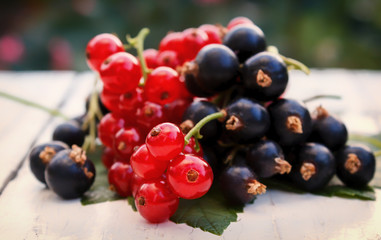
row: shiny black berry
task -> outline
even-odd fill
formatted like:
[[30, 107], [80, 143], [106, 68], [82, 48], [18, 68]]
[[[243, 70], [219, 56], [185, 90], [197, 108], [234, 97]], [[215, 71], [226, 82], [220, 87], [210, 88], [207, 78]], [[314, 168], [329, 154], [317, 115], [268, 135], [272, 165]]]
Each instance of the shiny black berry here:
[[342, 182], [346, 185], [350, 187], [357, 188], [362, 188], [366, 186], [372, 179], [374, 175], [376, 167], [376, 161], [374, 155], [370, 149], [364, 146], [347, 146], [339, 151], [336, 156], [337, 166], [337, 175]]
[[287, 173], [288, 174], [291, 170], [291, 166], [285, 159], [284, 154], [280, 146], [275, 142], [271, 140], [262, 140], [249, 147], [248, 153], [246, 159], [247, 163], [260, 178], [268, 178], [273, 176], [276, 174], [283, 174]]
[[39, 145], [33, 147], [29, 154], [29, 160], [30, 168], [35, 177], [42, 183], [46, 183], [44, 174], [45, 170], [46, 167], [54, 156], [59, 152], [65, 149], [66, 149], [70, 148], [64, 143], [59, 141], [53, 141], [51, 142]]
[[348, 134], [347, 129], [344, 123], [336, 118], [330, 115], [327, 110], [320, 106], [316, 109], [315, 114], [312, 119], [312, 131], [309, 139], [312, 141], [322, 143], [332, 151], [335, 151], [343, 147], [346, 143], [348, 139]]
[[[203, 118], [211, 114], [215, 113], [219, 111], [218, 107], [212, 103], [207, 101], [194, 101], [188, 107], [184, 113], [183, 118], [183, 122], [180, 127], [181, 127], [184, 133], [188, 131]], [[201, 129], [200, 132], [203, 137], [200, 139], [201, 143], [207, 144], [212, 143], [221, 136], [222, 127], [221, 123], [217, 120], [213, 120], [204, 125]]]
[[269, 133], [269, 137], [279, 143], [283, 147], [288, 148], [305, 142], [309, 136], [312, 128], [312, 122], [310, 114], [307, 108], [297, 101], [289, 99], [278, 99], [270, 104], [267, 108], [270, 116], [271, 125]]
[[237, 58], [231, 49], [223, 45], [219, 44], [209, 44], [202, 48], [198, 53], [194, 61], [189, 64], [189, 71], [185, 73], [185, 80], [187, 81], [195, 79], [198, 85], [203, 91], [213, 93], [218, 93], [225, 90], [229, 89], [235, 83], [239, 73], [239, 63]]
[[53, 140], [61, 141], [69, 145], [70, 146], [74, 145], [74, 144], [79, 146], [83, 145], [86, 136], [85, 131], [82, 130], [81, 127], [78, 122], [74, 121], [69, 121], [58, 125], [55, 129], [53, 133]]
[[45, 172], [45, 176], [46, 182], [49, 188], [53, 190], [56, 194], [65, 199], [71, 199], [80, 197], [90, 188], [94, 181], [96, 172], [94, 165], [91, 160], [87, 159], [85, 152], [80, 148], [75, 145], [73, 145], [72, 149], [63, 150], [54, 156], [49, 164], [46, 168]]
[[236, 54], [238, 58], [240, 63], [244, 63], [248, 58], [260, 52], [265, 51], [267, 47], [264, 34], [262, 30], [258, 26], [254, 25], [240, 25], [231, 29], [225, 36], [223, 40], [223, 44], [229, 47]]
[[288, 81], [288, 72], [287, 67], [283, 60], [277, 55], [273, 53], [267, 52], [262, 52], [253, 56], [246, 60], [243, 66], [242, 73], [242, 80], [245, 87], [246, 92], [250, 93], [250, 96], [255, 99], [262, 101], [268, 101], [277, 99], [284, 91], [286, 89]]
[[242, 98], [228, 105], [225, 109], [227, 114], [225, 124], [225, 131], [227, 136], [234, 142], [243, 144], [248, 143], [252, 143], [258, 140], [264, 136], [267, 132], [270, 126], [270, 120], [269, 115], [267, 111], [264, 107], [259, 104], [244, 98]]
[[336, 164], [334, 157], [328, 148], [321, 144], [317, 143], [305, 143], [295, 150], [295, 159], [292, 160], [292, 169], [290, 175], [293, 183], [298, 187], [306, 191], [310, 191], [311, 192], [319, 190], [325, 187], [332, 178], [335, 173]]
[[[185, 85], [188, 91], [192, 94], [199, 97], [210, 97], [214, 95], [216, 94], [212, 92], [209, 92], [201, 88], [201, 87], [196, 80], [196, 73], [192, 74], [188, 68], [186, 75], [185, 79]], [[189, 65], [188, 63], [188, 67], [190, 67]]]
[[264, 193], [266, 190], [266, 186], [259, 182], [256, 175], [250, 168], [248, 165], [244, 164], [246, 152], [238, 152], [234, 158], [232, 164], [226, 167], [221, 173], [219, 179], [219, 184], [222, 192], [225, 198], [230, 204], [235, 205], [242, 205], [250, 202], [255, 199], [256, 195]]

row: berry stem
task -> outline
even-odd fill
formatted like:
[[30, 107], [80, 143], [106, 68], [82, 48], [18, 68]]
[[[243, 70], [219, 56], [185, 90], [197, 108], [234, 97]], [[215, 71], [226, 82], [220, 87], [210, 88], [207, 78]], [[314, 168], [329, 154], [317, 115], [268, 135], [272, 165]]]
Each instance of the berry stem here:
[[374, 153], [375, 157], [377, 157], [381, 156], [381, 150], [376, 151]]
[[136, 37], [132, 38], [128, 35], [126, 37], [129, 44], [134, 47], [137, 51], [138, 58], [141, 66], [143, 77], [143, 81], [139, 84], [144, 87], [147, 76], [150, 71], [147, 66], [146, 63], [146, 62], [143, 56], [144, 46], [144, 40], [149, 33], [151, 31], [147, 28], [142, 28]]
[[276, 46], [268, 46], [267, 49], [267, 51], [274, 53], [280, 56], [285, 63], [286, 63], [288, 70], [296, 69], [301, 71], [308, 75], [310, 74], [310, 70], [306, 65], [301, 62], [291, 58], [286, 57], [280, 54]]
[[226, 112], [225, 111], [221, 111], [209, 115], [200, 120], [186, 135], [184, 138], [185, 144], [186, 145], [188, 144], [190, 139], [192, 136], [195, 137], [196, 140], [202, 138], [202, 135], [200, 134], [200, 130], [204, 125], [213, 120], [225, 117], [226, 116]]
[[97, 76], [94, 82], [94, 84], [89, 103], [89, 108], [87, 113], [86, 118], [82, 126], [82, 130], [89, 128], [89, 134], [86, 136], [84, 144], [82, 145], [82, 149], [86, 150], [91, 149], [89, 150], [94, 151], [96, 146], [95, 139], [96, 141], [96, 119], [101, 120], [103, 116], [101, 112], [100, 107], [98, 101], [98, 96], [97, 85], [99, 81], [99, 76]]
[[33, 107], [39, 109], [48, 113], [54, 116], [63, 118], [65, 120], [69, 120], [70, 118], [62, 113], [56, 109], [51, 109], [47, 107], [32, 101], [22, 98], [16, 96], [2, 91], [0, 91], [0, 97], [3, 97], [10, 100], [23, 104], [27, 106]]
[[307, 103], [318, 99], [325, 98], [335, 99], [340, 100], [341, 98], [340, 96], [336, 95], [327, 95], [321, 94], [323, 95], [319, 95], [313, 96], [309, 98], [303, 100], [304, 103]]

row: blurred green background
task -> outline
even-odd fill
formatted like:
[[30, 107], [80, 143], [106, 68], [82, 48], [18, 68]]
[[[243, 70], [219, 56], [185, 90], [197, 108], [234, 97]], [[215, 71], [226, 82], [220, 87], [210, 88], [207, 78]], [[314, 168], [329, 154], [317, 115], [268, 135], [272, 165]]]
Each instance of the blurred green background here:
[[310, 67], [325, 68], [381, 69], [381, 0], [309, 0], [303, 1], [291, 0], [277, 1], [273, 0], [261, 1], [233, 0], [141, 0], [135, 1], [123, 0], [58, 0], [54, 1], [42, 0], [17, 0], [0, 2], [0, 70], [47, 70], [51, 69], [66, 70], [88, 70], [85, 59], [85, 48], [88, 41], [97, 34], [105, 32], [115, 33], [124, 41], [126, 33], [135, 36], [141, 28], [148, 27], [152, 31], [146, 40], [146, 47], [157, 48], [160, 40], [169, 31], [179, 31], [206, 23], [218, 23], [225, 25], [235, 16], [246, 16], [255, 22], [265, 33], [268, 44], [277, 46], [282, 54], [300, 60]]

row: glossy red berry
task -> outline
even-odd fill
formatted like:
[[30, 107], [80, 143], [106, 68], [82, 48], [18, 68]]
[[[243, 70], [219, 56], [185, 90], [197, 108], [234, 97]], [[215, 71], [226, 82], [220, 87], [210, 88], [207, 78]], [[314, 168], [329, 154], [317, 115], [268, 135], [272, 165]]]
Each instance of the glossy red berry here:
[[181, 32], [170, 32], [161, 40], [159, 46], [159, 50], [160, 52], [168, 50], [175, 51], [182, 63], [183, 49], [183, 33]]
[[167, 116], [164, 114], [162, 106], [153, 102], [145, 101], [142, 107], [138, 109], [138, 110], [135, 116], [135, 122], [139, 127], [143, 135], [147, 135], [150, 130], [155, 126], [160, 123], [167, 121]]
[[113, 144], [115, 152], [121, 157], [127, 159], [127, 163], [133, 153], [140, 145], [144, 143], [144, 139], [136, 127], [126, 127], [121, 129], [115, 134]]
[[250, 19], [246, 17], [241, 16], [239, 17], [234, 18], [228, 23], [227, 28], [229, 30], [238, 25], [245, 24], [250, 25], [254, 25], [254, 24]]
[[186, 155], [181, 154], [170, 162], [166, 174], [168, 183], [173, 192], [181, 198], [190, 199], [195, 199], [200, 197], [207, 193], [211, 186], [213, 181], [213, 174], [212, 169], [208, 163], [202, 158], [194, 155], [184, 154]]
[[145, 179], [141, 177], [135, 173], [133, 171], [131, 182], [131, 188], [132, 196], [135, 197], [137, 192], [139, 189], [141, 185], [149, 181], [150, 180]]
[[129, 53], [125, 52], [120, 52], [112, 55], [107, 58], [102, 64], [100, 70], [100, 75], [105, 87], [112, 91], [116, 93], [124, 93], [130, 91], [134, 89], [138, 86], [140, 79], [142, 75], [140, 66], [137, 58]]
[[151, 182], [145, 183], [141, 186], [137, 193], [135, 197], [135, 204], [140, 214], [147, 220], [152, 223], [158, 223], [166, 221], [176, 212], [179, 202], [179, 198], [172, 192], [164, 181], [160, 180], [156, 180]]
[[175, 124], [166, 122], [158, 125], [153, 128], [146, 137], [146, 141], [147, 147], [149, 151], [156, 159], [160, 161], [164, 161], [168, 162], [182, 152], [184, 145], [184, 136], [180, 129]]
[[183, 151], [181, 151], [185, 154], [193, 154], [198, 156], [203, 157], [203, 152], [202, 147], [199, 143], [198, 148], [198, 150], [195, 149], [197, 149], [196, 140], [195, 141], [194, 137], [191, 137], [187, 145], [185, 145]]
[[204, 31], [208, 36], [208, 43], [206, 44], [213, 44], [211, 43], [221, 44], [222, 42], [222, 26], [220, 27], [216, 25], [208, 24], [204, 24], [198, 27], [198, 29], [200, 29]]
[[147, 49], [146, 48], [143, 52], [143, 56], [145, 60], [147, 67], [153, 69], [157, 67], [158, 65], [157, 61], [158, 53], [159, 53], [158, 50], [151, 48]]
[[103, 88], [100, 94], [100, 98], [102, 102], [106, 107], [106, 108], [115, 113], [119, 112], [118, 106], [120, 97], [121, 94], [110, 91], [108, 88], [104, 87]]
[[101, 158], [101, 160], [104, 166], [108, 169], [113, 165], [115, 157], [115, 154], [113, 149], [109, 147], [105, 147], [105, 148], [102, 153]]
[[115, 53], [124, 51], [123, 44], [117, 36], [108, 33], [104, 33], [96, 36], [89, 41], [86, 48], [86, 56], [88, 65], [92, 70], [99, 71], [101, 65], [106, 58]]
[[103, 117], [98, 125], [98, 136], [101, 141], [105, 146], [109, 147], [113, 147], [114, 136], [117, 131], [124, 127], [124, 120], [120, 118], [119, 118], [112, 113], [108, 113]]
[[159, 161], [149, 153], [146, 144], [143, 144], [133, 153], [130, 159], [130, 163], [135, 173], [139, 176], [145, 179], [153, 179], [158, 178], [163, 175], [163, 174], [167, 168], [168, 162], [163, 161]]
[[209, 38], [208, 40], [208, 35], [203, 30], [195, 28], [188, 28], [183, 31], [183, 38], [184, 36], [183, 43], [184, 48], [183, 53], [184, 61], [190, 61], [194, 59], [201, 48], [208, 44]]
[[119, 99], [117, 107], [118, 107], [118, 111], [123, 118], [125, 119], [126, 123], [133, 124], [137, 120], [130, 116], [134, 116], [138, 113], [138, 109], [143, 107], [144, 102], [143, 89], [139, 88], [139, 87], [127, 92], [120, 95], [119, 94]]
[[179, 56], [178, 56], [177, 52], [170, 50], [166, 50], [164, 51], [160, 51], [157, 56], [157, 65], [160, 66], [165, 66], [175, 69], [180, 65], [181, 65], [181, 61]]
[[183, 83], [180, 81], [178, 73], [173, 69], [169, 67], [162, 66], [153, 70], [148, 76], [145, 86], [145, 96], [147, 100], [161, 105], [172, 102], [181, 97], [181, 90], [183, 87]]
[[120, 162], [115, 162], [111, 167], [108, 172], [108, 181], [110, 185], [110, 189], [116, 191], [120, 196], [124, 197], [131, 196], [131, 187], [133, 171], [130, 165]]

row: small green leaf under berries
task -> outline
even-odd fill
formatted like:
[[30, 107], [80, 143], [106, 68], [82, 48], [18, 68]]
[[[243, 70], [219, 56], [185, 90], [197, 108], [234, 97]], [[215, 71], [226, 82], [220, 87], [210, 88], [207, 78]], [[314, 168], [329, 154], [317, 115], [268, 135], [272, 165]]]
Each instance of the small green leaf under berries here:
[[103, 165], [101, 161], [101, 156], [103, 148], [98, 146], [95, 151], [87, 154], [88, 159], [92, 160], [95, 166], [96, 170], [96, 175], [95, 180], [91, 188], [82, 196], [81, 201], [82, 205], [92, 204], [121, 199], [121, 197], [116, 193], [112, 191], [108, 188], [109, 184], [108, 183], [107, 170]]
[[223, 197], [218, 190], [215, 189], [204, 196], [198, 199], [193, 200], [189, 200], [181, 199], [178, 209], [174, 215], [172, 216], [170, 220], [176, 223], [185, 223], [192, 227], [200, 228], [201, 230], [209, 232], [218, 235], [222, 235], [225, 229], [229, 226], [231, 222], [237, 222], [237, 213], [243, 212], [243, 206], [237, 206], [235, 207], [229, 206], [223, 201]]

